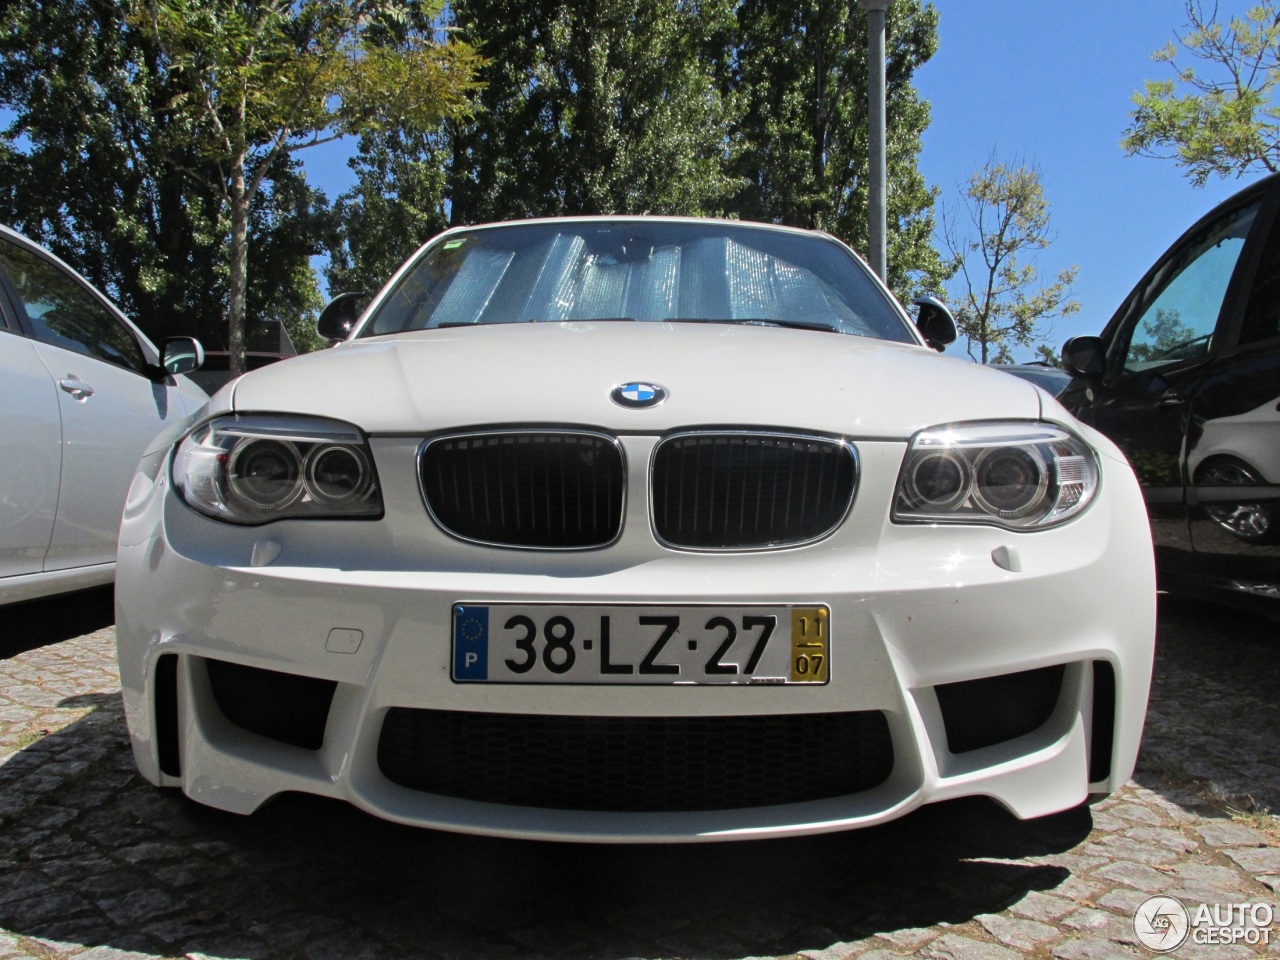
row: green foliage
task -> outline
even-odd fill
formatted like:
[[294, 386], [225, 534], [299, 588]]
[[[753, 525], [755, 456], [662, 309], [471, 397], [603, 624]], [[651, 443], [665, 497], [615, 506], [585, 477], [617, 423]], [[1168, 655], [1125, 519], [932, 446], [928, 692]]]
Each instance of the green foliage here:
[[[308, 261], [323, 245], [333, 252], [328, 278], [332, 289], [373, 289], [415, 248], [447, 224], [575, 213], [645, 213], [735, 216], [825, 229], [866, 251], [866, 17], [853, 0], [458, 0], [444, 10], [432, 0], [66, 0], [6, 5], [0, 15], [0, 104], [15, 115], [0, 139], [0, 214], [50, 244], [121, 301], [154, 334], [195, 333], [214, 346], [242, 350], [246, 321], [282, 319], [300, 345], [319, 298]], [[925, 0], [895, 0], [888, 22], [889, 283], [903, 296], [938, 287], [946, 271], [931, 243], [934, 195], [915, 167], [930, 109], [915, 93], [911, 77], [936, 49], [937, 13]], [[360, 137], [356, 187], [332, 209], [302, 178], [296, 152], [346, 134]]]
[[[738, 11], [739, 40], [732, 76], [733, 93], [741, 105], [741, 117], [733, 132], [734, 153], [731, 168], [746, 184], [734, 199], [733, 210], [742, 217], [829, 231], [865, 254], [868, 250], [867, 17], [854, 0], [744, 0]], [[886, 39], [888, 284], [905, 300], [917, 291], [936, 290], [947, 274], [932, 244], [934, 195], [917, 169], [920, 138], [930, 119], [929, 104], [920, 100], [911, 82], [915, 71], [936, 51], [938, 15], [932, 5], [913, 0], [898, 0], [889, 8]]]
[[1273, 0], [1264, 0], [1246, 11], [1245, 16], [1219, 22], [1217, 2], [1207, 12], [1201, 0], [1186, 0], [1187, 34], [1153, 54], [1153, 60], [1172, 66], [1177, 78], [1145, 82], [1143, 90], [1133, 96], [1135, 107], [1121, 143], [1129, 154], [1173, 159], [1199, 187], [1211, 176], [1238, 176], [1252, 169], [1280, 170], [1280, 112], [1274, 104], [1274, 93], [1280, 78], [1280, 14]]
[[[220, 328], [225, 296], [225, 274], [218, 249], [219, 211], [182, 172], [196, 163], [182, 139], [168, 136], [165, 121], [155, 115], [173, 94], [155, 46], [128, 25], [129, 5], [65, 0], [58, 3], [9, 3], [0, 14], [0, 105], [12, 114], [0, 135], [0, 219], [53, 249], [109, 295], [154, 338], [183, 333], [206, 337]], [[285, 265], [264, 261], [264, 272], [276, 276]]]
[[1056, 369], [1063, 369], [1063, 364], [1060, 352], [1052, 346], [1046, 343], [1042, 343], [1036, 346], [1036, 360]]
[[991, 157], [983, 167], [970, 176], [962, 203], [963, 223], [957, 223], [959, 213], [943, 217], [942, 240], [951, 257], [954, 274], [951, 303], [960, 332], [967, 338], [969, 355], [982, 363], [1014, 363], [1013, 346], [1033, 347], [1046, 341], [1052, 333], [1042, 327], [1043, 321], [1076, 313], [1080, 305], [1069, 298], [1077, 270], [1074, 266], [1061, 271], [1054, 282], [1040, 286], [1036, 255], [1051, 244], [1049, 204], [1045, 197], [1038, 168], [1024, 164], [1005, 164]]
[[243, 372], [251, 206], [267, 174], [283, 157], [345, 135], [374, 132], [391, 127], [413, 130], [431, 128], [444, 117], [465, 115], [474, 86], [471, 74], [483, 63], [471, 47], [461, 42], [440, 42], [423, 24], [432, 13], [389, 2], [360, 4], [345, 0], [144, 0], [145, 4], [128, 22], [156, 42], [175, 88], [164, 112], [173, 129], [189, 141], [199, 158], [218, 167], [219, 177], [205, 182], [229, 218], [228, 342], [232, 375]]
[[729, 0], [672, 3], [661, 0], [456, 0], [454, 12], [460, 34], [476, 41], [491, 60], [479, 75], [486, 85], [478, 96], [475, 120], [452, 128], [449, 179], [454, 224], [539, 215], [622, 213], [693, 214], [719, 209], [733, 184], [723, 170], [728, 107], [716, 84], [733, 10]]
[[445, 198], [445, 147], [439, 135], [390, 131], [362, 136], [358, 153], [352, 162], [358, 178], [355, 187], [336, 201], [335, 209], [341, 223], [339, 240], [332, 249], [326, 277], [331, 292], [372, 291], [379, 289], [399, 266], [418, 246], [448, 226]]
[[[863, 252], [867, 251], [867, 22], [855, 0], [705, 0], [671, 3], [660, 0], [456, 0], [454, 27], [489, 57], [472, 120], [444, 125], [434, 137], [362, 140], [358, 187], [341, 201], [346, 233], [329, 278], [335, 290], [370, 285], [387, 274], [399, 256], [428, 238], [445, 215], [455, 224], [537, 216], [622, 213], [724, 215], [828, 230]], [[919, 290], [938, 290], [946, 271], [932, 244], [934, 195], [915, 166], [930, 110], [910, 84], [914, 72], [936, 49], [937, 13], [919, 0], [897, 0], [890, 10], [887, 47], [890, 285], [905, 299]]]

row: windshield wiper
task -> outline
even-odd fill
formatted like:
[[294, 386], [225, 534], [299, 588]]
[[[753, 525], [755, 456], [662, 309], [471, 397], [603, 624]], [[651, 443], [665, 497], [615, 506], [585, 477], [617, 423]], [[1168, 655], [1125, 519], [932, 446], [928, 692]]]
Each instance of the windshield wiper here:
[[769, 318], [715, 318], [671, 317], [665, 318], [664, 322], [696, 323], [773, 326], [786, 328], [833, 332], [840, 332], [839, 328], [832, 324], [813, 321], [809, 321]]

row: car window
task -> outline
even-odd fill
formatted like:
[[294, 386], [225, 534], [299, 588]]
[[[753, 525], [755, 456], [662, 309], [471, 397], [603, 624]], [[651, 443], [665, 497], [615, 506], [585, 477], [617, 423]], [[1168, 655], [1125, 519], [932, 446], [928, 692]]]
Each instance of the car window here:
[[0, 241], [0, 261], [24, 306], [34, 334], [41, 341], [143, 373], [145, 369], [145, 359], [136, 340], [108, 309], [76, 280], [53, 263], [13, 243]]
[[1242, 345], [1280, 336], [1280, 216], [1276, 216], [1263, 249], [1244, 314], [1239, 340]]
[[719, 223], [607, 221], [570, 222], [507, 226], [454, 233], [429, 249], [399, 281], [358, 335], [373, 336], [440, 327], [484, 324], [605, 320], [745, 323], [810, 325], [842, 333], [914, 343], [906, 324], [856, 259], [830, 238]]
[[1130, 372], [1197, 359], [1208, 354], [1225, 295], [1251, 225], [1258, 211], [1258, 203], [1241, 209], [1214, 223], [1182, 246], [1158, 271], [1137, 306], [1137, 317], [1129, 326], [1130, 334], [1123, 363], [1124, 371]]

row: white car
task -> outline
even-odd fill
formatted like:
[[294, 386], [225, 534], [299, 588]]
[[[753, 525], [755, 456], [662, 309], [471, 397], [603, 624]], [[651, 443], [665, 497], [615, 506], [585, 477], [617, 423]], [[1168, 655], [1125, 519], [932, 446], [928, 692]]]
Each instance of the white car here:
[[142, 452], [163, 427], [182, 421], [208, 400], [203, 391], [179, 374], [200, 365], [200, 346], [189, 338], [172, 338], [158, 349], [99, 292], [57, 257], [11, 229], [0, 229], [0, 605], [111, 583], [114, 574], [117, 537], [126, 494]]
[[927, 344], [955, 338], [954, 322], [936, 302], [923, 305], [918, 329], [851, 250], [825, 234], [709, 219], [553, 219], [449, 230], [421, 249], [356, 320], [338, 298], [319, 323], [337, 347], [250, 373], [222, 391], [176, 442], [154, 445], [135, 477], [120, 538], [117, 630], [123, 690], [136, 761], [145, 778], [219, 809], [247, 813], [286, 790], [338, 797], [395, 822], [480, 834], [579, 841], [724, 840], [818, 833], [881, 823], [934, 800], [990, 796], [1022, 818], [1050, 814], [1120, 787], [1132, 772], [1145, 711], [1155, 631], [1154, 567], [1145, 510], [1133, 474], [1114, 446], [1027, 382], [941, 357]]

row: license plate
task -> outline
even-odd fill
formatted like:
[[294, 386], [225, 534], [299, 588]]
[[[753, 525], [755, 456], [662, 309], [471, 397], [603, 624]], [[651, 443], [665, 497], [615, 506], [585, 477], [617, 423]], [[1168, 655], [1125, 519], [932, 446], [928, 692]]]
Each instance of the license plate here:
[[826, 684], [829, 678], [829, 609], [825, 606], [681, 606], [513, 604], [456, 604], [453, 608], [452, 679], [461, 682], [569, 684]]

